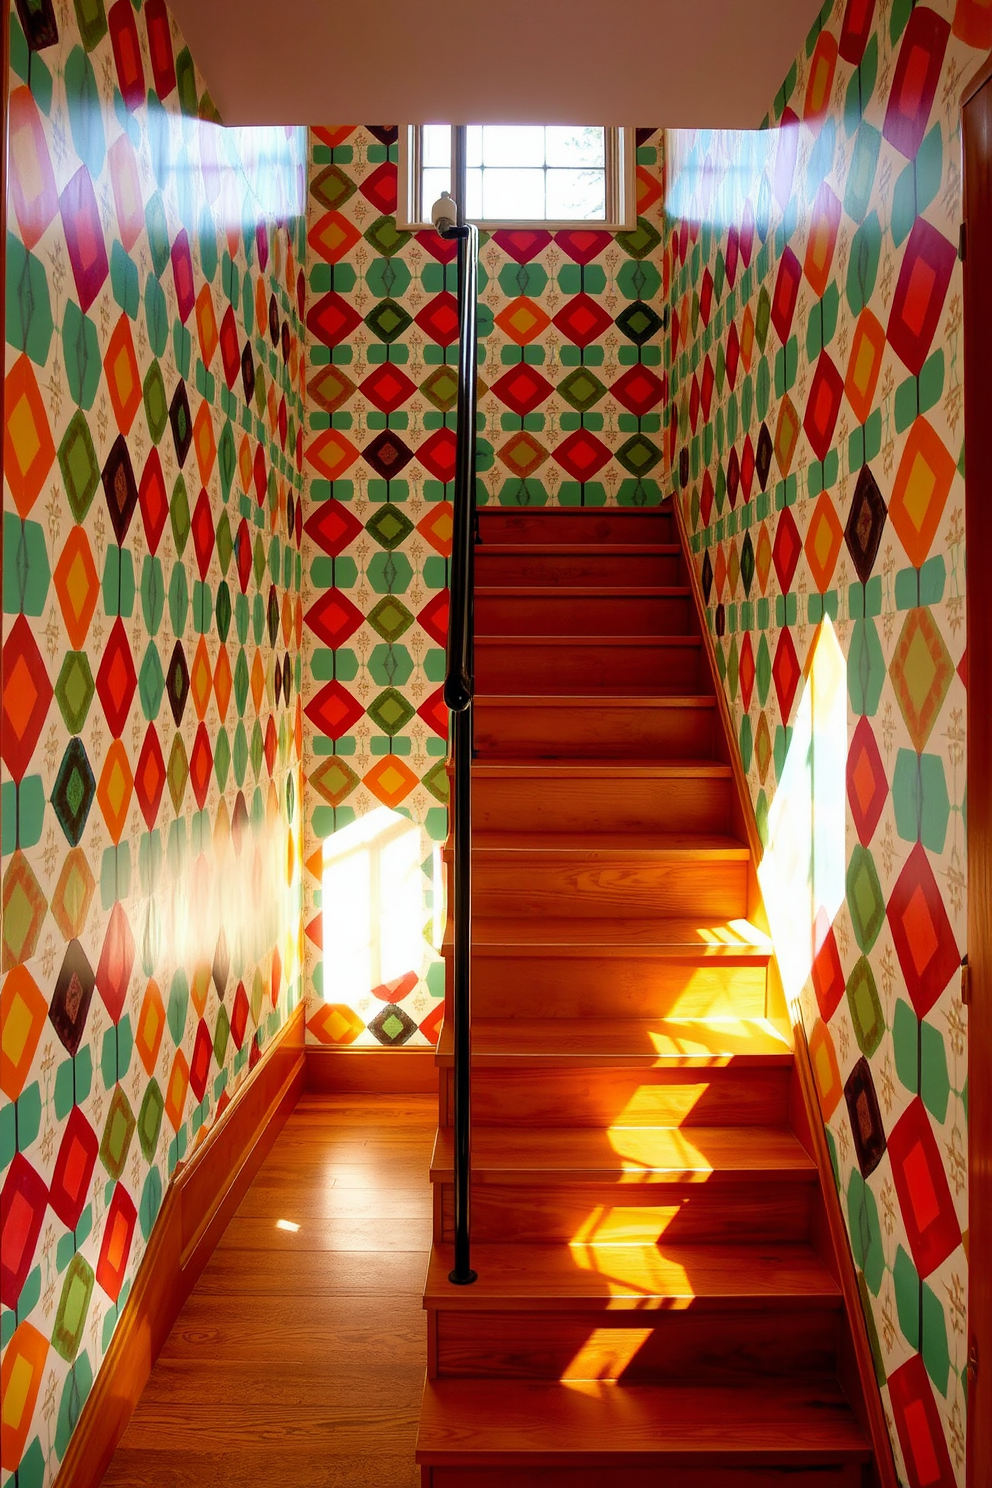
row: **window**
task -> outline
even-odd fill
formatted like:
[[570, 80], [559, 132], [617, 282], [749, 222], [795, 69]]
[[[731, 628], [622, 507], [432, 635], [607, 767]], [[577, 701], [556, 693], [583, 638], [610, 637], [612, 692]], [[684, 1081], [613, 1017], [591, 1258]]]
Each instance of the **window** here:
[[[598, 226], [616, 230], [634, 223], [633, 146], [629, 131], [602, 126], [520, 125], [469, 125], [467, 132], [467, 219], [486, 227], [513, 226], [535, 223], [555, 227]], [[446, 190], [452, 193], [454, 130], [450, 125], [412, 126], [401, 132], [399, 224], [403, 227], [428, 227], [432, 203]]]

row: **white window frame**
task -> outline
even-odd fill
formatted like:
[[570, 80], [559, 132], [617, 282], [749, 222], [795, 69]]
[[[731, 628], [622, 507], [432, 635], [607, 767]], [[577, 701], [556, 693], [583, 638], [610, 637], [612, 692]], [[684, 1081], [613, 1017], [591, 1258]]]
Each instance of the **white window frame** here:
[[[568, 229], [602, 230], [614, 232], [636, 228], [636, 141], [634, 128], [604, 126], [606, 171], [606, 219], [482, 219], [475, 224], [487, 230], [532, 228], [557, 230]], [[400, 126], [398, 144], [398, 183], [397, 228], [418, 231], [431, 226], [429, 215], [431, 204], [421, 201], [421, 125]], [[452, 128], [452, 180], [454, 175], [454, 133]]]

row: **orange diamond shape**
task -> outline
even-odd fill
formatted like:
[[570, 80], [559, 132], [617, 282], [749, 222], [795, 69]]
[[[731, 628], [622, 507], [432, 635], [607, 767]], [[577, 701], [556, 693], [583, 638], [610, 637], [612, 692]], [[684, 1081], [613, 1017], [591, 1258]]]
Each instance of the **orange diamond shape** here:
[[363, 778], [363, 782], [379, 800], [389, 807], [394, 807], [404, 800], [418, 783], [418, 778], [400, 757], [391, 754], [382, 757]]
[[246, 493], [250, 490], [253, 480], [253, 451], [248, 437], [246, 434], [241, 440], [238, 457], [239, 473], [242, 488]]
[[266, 682], [265, 671], [260, 650], [256, 649], [252, 667], [250, 680], [252, 696], [256, 713], [260, 712], [265, 691]]
[[115, 739], [108, 750], [97, 788], [97, 798], [109, 833], [114, 844], [118, 844], [123, 833], [133, 791], [133, 776], [125, 747], [121, 739]]
[[4, 475], [8, 483], [15, 506], [20, 516], [26, 519], [39, 494], [55, 458], [55, 450], [45, 407], [31, 363], [26, 355], [21, 355], [15, 362], [5, 380]]
[[202, 723], [209, 703], [213, 679], [211, 672], [210, 660], [205, 637], [201, 635], [196, 650], [190, 675], [191, 690], [197, 717]]
[[65, 544], [54, 572], [53, 578], [71, 647], [76, 651], [83, 650], [99, 593], [99, 581], [86, 530], [81, 526], [74, 526]]
[[889, 509], [889, 517], [914, 568], [920, 568], [926, 560], [945, 506], [955, 472], [954, 459], [925, 417], [918, 417], [912, 426], [896, 473]]
[[316, 471], [325, 478], [332, 481], [341, 477], [359, 456], [359, 450], [340, 431], [331, 429], [323, 432], [316, 438], [309, 442], [306, 451], [306, 458]]
[[200, 403], [193, 427], [193, 437], [202, 484], [206, 486], [213, 468], [216, 456], [216, 447], [211, 409], [204, 398]]
[[426, 514], [417, 525], [417, 530], [441, 556], [450, 557], [452, 548], [453, 522], [453, 508], [450, 502], [444, 501], [432, 505]]
[[519, 430], [510, 437], [498, 451], [498, 458], [513, 474], [521, 478], [528, 478], [548, 459], [548, 450], [531, 434], [525, 430]]
[[866, 307], [860, 315], [855, 329], [845, 382], [845, 391], [851, 407], [859, 423], [864, 424], [871, 414], [874, 395], [882, 363], [886, 342], [885, 330], [874, 314]]
[[197, 1014], [198, 1019], [202, 1017], [207, 1003], [211, 981], [211, 965], [207, 962], [196, 965], [190, 986], [191, 999]]
[[66, 941], [78, 938], [84, 926], [95, 888], [95, 881], [82, 847], [75, 847], [69, 851], [64, 862], [50, 906], [53, 916]]
[[829, 1117], [838, 1105], [843, 1093], [843, 1087], [836, 1054], [828, 1027], [822, 1020], [816, 1019], [809, 1043], [810, 1060], [824, 1116]]
[[126, 313], [121, 315], [112, 333], [104, 359], [104, 366], [110, 399], [120, 431], [127, 435], [142, 401], [142, 388], [129, 319]]
[[155, 1068], [166, 1022], [165, 1009], [160, 989], [154, 979], [149, 979], [142, 1003], [135, 1035], [135, 1045], [147, 1074], [151, 1077]]
[[204, 363], [208, 368], [218, 346], [219, 338], [212, 296], [209, 285], [205, 283], [196, 299], [196, 320], [202, 358]]
[[525, 296], [519, 296], [508, 304], [495, 318], [495, 322], [509, 339], [522, 346], [527, 345], [545, 330], [550, 323], [550, 318], [539, 304]]
[[214, 673], [213, 684], [221, 723], [225, 720], [232, 690], [232, 673], [226, 645], [221, 644], [218, 655]]
[[189, 1084], [189, 1067], [182, 1050], [178, 1050], [175, 1056], [166, 1089], [165, 1104], [165, 1111], [175, 1132], [178, 1132], [183, 1120], [184, 1107]]
[[312, 226], [308, 235], [308, 242], [325, 262], [333, 264], [343, 259], [358, 241], [361, 235], [357, 227], [339, 212], [333, 211], [324, 215]]
[[352, 1009], [343, 1004], [322, 1004], [310, 1011], [307, 1021], [307, 1030], [320, 1042], [326, 1044], [351, 1044], [364, 1030], [364, 1023]]
[[766, 523], [762, 523], [755, 553], [755, 569], [762, 594], [767, 593], [767, 586], [772, 563], [772, 545]]
[[818, 499], [808, 530], [804, 546], [808, 564], [818, 591], [823, 594], [829, 586], [843, 540], [843, 529], [829, 494], [825, 490]]
[[12, 1102], [18, 1099], [25, 1084], [40, 1037], [45, 1025], [48, 1010], [46, 1002], [33, 978], [23, 965], [17, 965], [9, 972], [0, 995], [0, 1089]]

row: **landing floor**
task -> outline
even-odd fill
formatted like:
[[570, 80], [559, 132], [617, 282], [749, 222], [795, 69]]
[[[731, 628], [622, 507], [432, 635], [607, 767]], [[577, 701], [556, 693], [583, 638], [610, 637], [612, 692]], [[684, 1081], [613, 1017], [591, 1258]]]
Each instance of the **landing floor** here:
[[422, 1296], [429, 1247], [431, 1197], [427, 1171], [438, 1116], [435, 1096], [311, 1096], [304, 1096], [277, 1140], [178, 1320], [104, 1480], [104, 1488], [359, 1488], [419, 1488], [414, 1452], [426, 1357], [426, 1335]]

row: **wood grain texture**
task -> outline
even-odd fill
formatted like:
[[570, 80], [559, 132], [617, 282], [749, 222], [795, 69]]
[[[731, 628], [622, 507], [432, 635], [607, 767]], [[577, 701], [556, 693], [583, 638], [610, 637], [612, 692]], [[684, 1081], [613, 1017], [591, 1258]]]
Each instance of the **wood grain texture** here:
[[[427, 1177], [435, 1105], [430, 1097], [306, 1095], [290, 1116], [183, 1310], [150, 1376], [143, 1395], [104, 1480], [105, 1488], [228, 1488], [269, 1483], [292, 1488], [412, 1488], [421, 1482], [413, 1454], [426, 1351], [426, 1326], [420, 1294], [428, 1254], [430, 1193]], [[276, 1228], [280, 1220], [300, 1229]], [[389, 1140], [402, 1130], [403, 1144]]]
[[85, 1404], [57, 1478], [58, 1488], [95, 1488], [127, 1429], [144, 1387], [174, 1323], [239, 1202], [303, 1090], [304, 1008], [300, 1004], [200, 1146], [175, 1173], [106, 1357]]
[[436, 1093], [437, 1083], [432, 1050], [427, 1048], [405, 1049], [335, 1049], [309, 1044], [306, 1051], [307, 1091], [341, 1095], [379, 1093], [395, 1095]]

